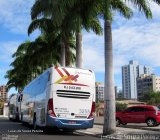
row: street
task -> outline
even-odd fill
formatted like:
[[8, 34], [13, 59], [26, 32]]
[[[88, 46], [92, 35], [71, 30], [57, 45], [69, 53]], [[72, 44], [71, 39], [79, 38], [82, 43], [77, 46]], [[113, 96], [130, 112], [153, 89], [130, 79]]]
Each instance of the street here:
[[57, 130], [56, 132], [46, 131], [42, 129], [33, 130], [30, 126], [26, 125], [24, 125], [20, 122], [9, 121], [8, 118], [0, 117], [0, 139], [5, 140], [11, 140], [9, 139], [16, 140], [52, 140], [50, 139], [67, 140], [97, 140], [101, 139], [93, 136], [85, 135], [81, 133], [75, 132], [70, 132]]
[[[7, 117], [0, 117], [0, 139], [5, 140], [49, 140], [53, 139], [64, 140], [96, 140], [103, 139], [99, 137], [101, 137], [103, 124], [103, 117], [96, 117], [95, 119], [95, 123], [94, 128], [89, 129], [85, 130], [70, 131], [56, 130], [51, 129], [47, 130], [40, 128], [36, 130], [33, 130], [31, 126], [22, 124], [21, 122], [9, 121]], [[109, 136], [114, 136], [118, 138], [123, 137], [120, 139], [125, 139], [124, 135], [125, 136], [130, 136], [134, 135], [139, 136], [157, 136], [159, 139], [160, 135], [159, 134], [160, 130], [160, 126], [154, 127], [147, 127], [146, 124], [129, 124], [125, 126], [116, 127], [117, 133]], [[103, 138], [106, 139], [108, 138]]]

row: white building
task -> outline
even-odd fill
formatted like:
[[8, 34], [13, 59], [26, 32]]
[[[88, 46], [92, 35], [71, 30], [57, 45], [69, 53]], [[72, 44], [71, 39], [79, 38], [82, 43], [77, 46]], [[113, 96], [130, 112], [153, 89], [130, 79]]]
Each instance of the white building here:
[[[104, 101], [104, 83], [100, 82], [96, 82], [96, 102], [99, 101]], [[117, 99], [118, 95], [117, 90], [117, 86], [115, 86], [115, 96]]]
[[96, 82], [96, 101], [104, 101], [104, 83], [100, 82]]
[[136, 81], [137, 77], [138, 77], [142, 74], [151, 74], [152, 72], [152, 68], [150, 67], [148, 67], [141, 65], [138, 64], [138, 61], [131, 60], [128, 65], [122, 66], [122, 83], [123, 93], [124, 98], [129, 99], [137, 99], [137, 79]]

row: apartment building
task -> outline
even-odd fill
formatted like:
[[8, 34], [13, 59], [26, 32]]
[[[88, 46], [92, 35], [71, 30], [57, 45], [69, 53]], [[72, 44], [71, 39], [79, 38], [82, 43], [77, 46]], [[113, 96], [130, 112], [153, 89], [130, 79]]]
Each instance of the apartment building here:
[[[104, 89], [105, 91], [104, 87], [104, 83], [102, 82], [96, 82], [96, 102], [99, 101], [104, 101]], [[118, 98], [117, 86], [115, 86], [115, 98]]]
[[100, 82], [96, 82], [96, 102], [99, 101], [104, 101], [104, 83]]
[[2, 101], [6, 101], [8, 96], [7, 89], [8, 88], [4, 85], [1, 85], [0, 88], [0, 100]]
[[143, 97], [144, 95], [149, 93], [151, 91], [156, 91], [154, 92], [160, 91], [160, 77], [153, 74], [144, 74], [140, 75], [137, 79], [137, 91], [138, 99], [144, 98]]
[[126, 65], [122, 66], [122, 83], [123, 97], [127, 99], [137, 99], [137, 77], [138, 77], [142, 74], [151, 74], [152, 72], [152, 68], [147, 66], [141, 65], [139, 65], [138, 61], [131, 60], [128, 65]]

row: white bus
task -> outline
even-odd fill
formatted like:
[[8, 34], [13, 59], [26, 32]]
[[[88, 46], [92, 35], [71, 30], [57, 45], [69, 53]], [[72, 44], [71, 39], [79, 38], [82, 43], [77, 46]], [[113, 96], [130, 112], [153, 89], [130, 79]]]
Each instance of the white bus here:
[[9, 98], [8, 107], [9, 107], [8, 110], [8, 116], [9, 120], [19, 120], [19, 102], [18, 97], [19, 99], [18, 95], [20, 94], [11, 94]]
[[23, 97], [21, 103], [21, 121], [26, 122], [32, 125], [36, 128], [36, 126], [45, 127], [53, 127], [65, 129], [81, 129], [92, 128], [94, 123], [95, 101], [95, 78], [94, 73], [90, 70], [86, 70], [74, 68], [62, 67], [51, 67], [25, 87], [22, 93]]

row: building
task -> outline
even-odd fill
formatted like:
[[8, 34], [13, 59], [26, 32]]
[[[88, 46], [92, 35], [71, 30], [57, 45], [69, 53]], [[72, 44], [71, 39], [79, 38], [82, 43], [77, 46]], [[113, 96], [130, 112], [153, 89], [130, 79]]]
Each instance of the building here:
[[96, 82], [96, 102], [100, 101], [104, 101], [104, 83], [100, 82]]
[[160, 77], [153, 74], [144, 74], [140, 75], [137, 79], [137, 91], [138, 99], [142, 99], [144, 95], [150, 92], [151, 91], [156, 91], [154, 92], [160, 91]]
[[117, 94], [117, 98], [120, 99], [124, 98], [123, 95], [122, 90], [119, 90]]
[[128, 65], [122, 66], [122, 85], [123, 93], [123, 97], [127, 99], [137, 99], [137, 77], [138, 77], [142, 74], [151, 74], [152, 72], [152, 68], [147, 66], [140, 65], [139, 66], [138, 61], [131, 60]]
[[[100, 82], [96, 82], [96, 102], [100, 101], [104, 101], [104, 83]], [[117, 87], [116, 85], [115, 88], [115, 97], [118, 98]]]
[[3, 85], [1, 86], [0, 87], [0, 100], [5, 102], [7, 99], [8, 95], [7, 90], [7, 86]]

